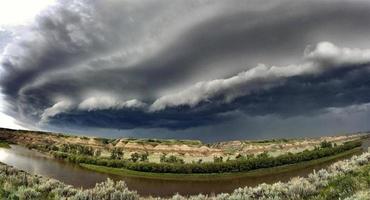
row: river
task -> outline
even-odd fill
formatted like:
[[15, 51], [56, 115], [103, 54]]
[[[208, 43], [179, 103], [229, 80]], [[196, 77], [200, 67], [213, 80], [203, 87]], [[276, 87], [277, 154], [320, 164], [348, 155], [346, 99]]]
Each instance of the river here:
[[[141, 196], [169, 196], [178, 193], [184, 195], [189, 195], [201, 193], [206, 194], [216, 194], [224, 192], [230, 192], [239, 187], [250, 186], [254, 186], [261, 183], [271, 183], [279, 181], [288, 181], [291, 177], [298, 176], [305, 176], [315, 170], [326, 167], [337, 160], [305, 168], [287, 172], [255, 178], [246, 177], [242, 178], [235, 178], [227, 180], [202, 181], [166, 180], [160, 180], [140, 178], [124, 177], [95, 172], [83, 168], [77, 165], [50, 158], [41, 153], [16, 145], [11, 145], [11, 149], [0, 148], [0, 162], [4, 163], [33, 174], [37, 174], [56, 179], [68, 184], [78, 187], [88, 188], [93, 187], [96, 183], [101, 182], [109, 178], [116, 180], [124, 180], [129, 188], [129, 189], [138, 191]], [[364, 150], [368, 149], [370, 145], [370, 138], [363, 143]]]

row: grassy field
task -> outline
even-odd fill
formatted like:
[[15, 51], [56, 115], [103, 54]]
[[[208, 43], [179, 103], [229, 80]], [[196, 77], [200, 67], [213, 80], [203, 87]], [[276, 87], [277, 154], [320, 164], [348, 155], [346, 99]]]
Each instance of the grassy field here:
[[314, 160], [297, 163], [296, 164], [286, 165], [276, 167], [259, 169], [246, 172], [226, 173], [197, 174], [186, 174], [164, 173], [155, 173], [134, 171], [121, 168], [116, 168], [86, 164], [79, 164], [84, 168], [95, 171], [103, 173], [111, 174], [128, 177], [145, 178], [153, 179], [172, 180], [190, 180], [195, 181], [216, 180], [220, 180], [245, 177], [259, 177], [263, 176], [277, 174], [297, 170], [327, 162], [361, 153], [363, 148], [359, 147], [354, 149], [343, 152], [335, 155], [322, 158]]

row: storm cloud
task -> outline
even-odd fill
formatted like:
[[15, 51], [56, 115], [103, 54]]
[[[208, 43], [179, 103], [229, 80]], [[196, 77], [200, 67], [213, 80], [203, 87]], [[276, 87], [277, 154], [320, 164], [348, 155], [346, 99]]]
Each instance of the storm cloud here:
[[[38, 15], [33, 24], [15, 34], [11, 42], [6, 45], [1, 56], [1, 90], [7, 103], [7, 112], [22, 123], [45, 129], [62, 127], [81, 128], [98, 128], [132, 130], [136, 129], [147, 130], [158, 129], [176, 132], [200, 129], [222, 124], [233, 124], [247, 130], [252, 127], [251, 122], [262, 117], [269, 117], [280, 120], [292, 120], [304, 117], [315, 117], [333, 115], [333, 109], [360, 107], [370, 103], [370, 83], [368, 79], [370, 72], [370, 45], [367, 41], [370, 30], [370, 3], [366, 1], [292, 1], [288, 0], [276, 1], [218, 1], [196, 0], [173, 1], [169, 0], [119, 1], [61, 0]], [[360, 111], [368, 113], [367, 109]]]

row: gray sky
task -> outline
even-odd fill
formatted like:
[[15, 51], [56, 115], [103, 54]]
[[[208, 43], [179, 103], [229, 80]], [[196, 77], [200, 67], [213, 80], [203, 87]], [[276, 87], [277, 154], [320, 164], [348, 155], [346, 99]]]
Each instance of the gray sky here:
[[19, 21], [1, 21], [0, 30], [1, 71], [0, 80], [1, 94], [3, 126], [20, 126], [26, 128], [110, 136], [185, 138], [201, 139], [207, 141], [227, 139], [307, 136], [368, 130], [370, 91], [369, 75], [370, 47], [368, 36], [370, 32], [370, 2], [361, 0], [309, 1], [283, 0], [279, 1], [243, 0], [219, 1], [197, 0], [156, 0], [101, 1], [76, 0], [72, 1], [46, 1], [29, 9], [27, 15], [19, 13]]

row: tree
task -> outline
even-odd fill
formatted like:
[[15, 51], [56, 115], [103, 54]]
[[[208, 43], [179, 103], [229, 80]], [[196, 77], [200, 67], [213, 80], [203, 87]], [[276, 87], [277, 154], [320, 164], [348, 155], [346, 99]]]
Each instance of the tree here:
[[135, 152], [136, 153], [131, 154], [131, 161], [136, 162], [139, 160], [140, 156], [139, 154]]
[[238, 159], [245, 159], [245, 156], [244, 156], [240, 154], [239, 154], [235, 157], [238, 161]]
[[167, 157], [166, 154], [162, 154], [164, 155], [161, 155], [160, 160], [160, 162], [172, 163], [183, 164], [185, 163], [183, 159], [179, 158], [174, 155], [171, 155]]
[[160, 157], [160, 161], [161, 163], [166, 161], [166, 155], [164, 152]]
[[148, 161], [148, 153], [146, 152], [140, 155], [140, 161], [144, 162]]
[[223, 162], [223, 158], [221, 155], [220, 157], [216, 156], [214, 158], [214, 162], [217, 163]]
[[123, 154], [123, 149], [121, 148], [114, 148], [111, 153], [111, 157], [109, 158], [113, 159], [117, 159], [119, 160], [123, 159], [124, 153]]
[[96, 149], [94, 152], [94, 156], [99, 157], [101, 154], [101, 150], [100, 149]]
[[323, 148], [331, 148], [333, 146], [332, 143], [325, 140], [322, 142], [321, 141], [320, 147]]
[[264, 151], [263, 153], [257, 155], [257, 158], [261, 158], [264, 159], [269, 157], [268, 152]]

